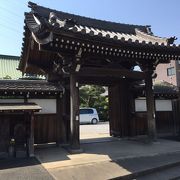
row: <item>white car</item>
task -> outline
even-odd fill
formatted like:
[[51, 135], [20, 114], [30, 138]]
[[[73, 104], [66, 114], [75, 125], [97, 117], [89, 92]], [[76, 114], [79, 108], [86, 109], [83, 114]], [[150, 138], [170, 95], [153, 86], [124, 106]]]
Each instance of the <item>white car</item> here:
[[99, 117], [96, 109], [94, 108], [80, 108], [80, 124], [86, 123], [97, 124], [99, 121]]

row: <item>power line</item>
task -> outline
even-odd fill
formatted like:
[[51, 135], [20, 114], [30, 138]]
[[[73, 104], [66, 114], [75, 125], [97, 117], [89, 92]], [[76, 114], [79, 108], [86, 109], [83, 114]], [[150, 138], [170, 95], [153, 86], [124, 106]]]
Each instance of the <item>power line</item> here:
[[12, 27], [2, 24], [0, 24], [2, 28], [7, 28], [5, 29], [12, 30], [13, 32], [17, 32], [22, 34], [22, 32]]
[[[24, 7], [21, 2], [12, 0], [5, 0], [7, 1], [4, 1], [8, 3], [8, 7], [10, 3], [12, 5], [13, 4], [17, 6], [19, 6]], [[13, 6], [11, 6], [11, 7], [12, 7]]]
[[2, 9], [2, 10], [11, 14], [19, 18], [21, 18], [19, 14], [17, 14], [12, 11], [1, 6], [0, 5], [0, 9]]
[[16, 18], [14, 18], [11, 16], [7, 14], [3, 14], [3, 16], [2, 14], [0, 20], [3, 19], [6, 21], [10, 21], [23, 24], [24, 22], [24, 21], [22, 18], [21, 20]]
[[2, 17], [0, 20], [0, 24], [1, 23], [5, 25], [8, 24], [6, 25], [10, 24], [11, 26], [12, 28], [12, 26], [17, 27], [23, 27], [24, 25], [24, 23], [20, 23], [16, 21], [10, 20], [12, 19], [7, 19]]

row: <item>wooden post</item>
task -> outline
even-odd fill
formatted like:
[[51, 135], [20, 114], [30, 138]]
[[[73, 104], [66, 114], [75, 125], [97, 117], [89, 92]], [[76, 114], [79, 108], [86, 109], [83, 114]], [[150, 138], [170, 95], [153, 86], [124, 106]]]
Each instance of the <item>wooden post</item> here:
[[155, 112], [155, 103], [154, 99], [153, 90], [152, 75], [151, 77], [152, 74], [150, 70], [147, 70], [146, 73], [145, 81], [146, 91], [146, 97], [147, 113], [148, 129], [148, 135], [150, 140], [155, 141], [156, 139], [156, 129]]
[[67, 100], [66, 97], [66, 93], [68, 92], [65, 92], [64, 96], [62, 93], [61, 95], [57, 97], [57, 141], [57, 145], [61, 144], [64, 145], [68, 143], [68, 139], [67, 135], [68, 127], [67, 127], [68, 125], [67, 121], [68, 121], [66, 113], [66, 108], [67, 104], [70, 104], [65, 100]]
[[113, 86], [111, 85], [112, 86], [108, 86], [108, 93], [109, 107], [109, 122], [110, 136], [113, 136], [113, 126], [114, 128], [113, 121], [114, 123], [113, 116], [112, 108], [113, 106]]
[[57, 112], [56, 127], [56, 132], [57, 130], [56, 135], [56, 144], [58, 147], [60, 143], [63, 143], [63, 134], [65, 134], [64, 129], [63, 122], [62, 107], [62, 100], [59, 94], [56, 98], [56, 104], [57, 110], [56, 114]]
[[65, 138], [67, 140], [63, 143], [67, 144], [70, 143], [70, 80], [68, 77], [64, 83], [65, 90], [62, 100], [62, 108], [63, 116], [63, 120], [65, 127], [65, 132], [66, 130]]
[[[135, 100], [133, 91], [132, 91], [129, 89], [128, 102], [129, 100], [129, 110], [128, 114], [129, 128], [129, 136], [135, 136], [136, 134], [135, 118]], [[130, 85], [129, 83], [129, 88], [130, 88], [131, 83]]]
[[70, 114], [70, 143], [71, 147], [70, 151], [73, 153], [75, 153], [79, 151], [80, 149], [79, 130], [79, 86], [76, 75], [74, 74], [70, 74]]
[[29, 114], [30, 118], [30, 128], [29, 126], [30, 130], [29, 138], [28, 145], [28, 155], [29, 157], [33, 157], [34, 155], [34, 112], [30, 112]]

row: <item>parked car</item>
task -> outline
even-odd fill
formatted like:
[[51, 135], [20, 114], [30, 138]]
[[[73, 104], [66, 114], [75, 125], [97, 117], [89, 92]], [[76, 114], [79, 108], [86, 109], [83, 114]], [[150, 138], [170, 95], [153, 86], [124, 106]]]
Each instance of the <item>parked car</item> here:
[[94, 108], [80, 108], [80, 124], [86, 123], [97, 124], [99, 121], [99, 117], [96, 109]]

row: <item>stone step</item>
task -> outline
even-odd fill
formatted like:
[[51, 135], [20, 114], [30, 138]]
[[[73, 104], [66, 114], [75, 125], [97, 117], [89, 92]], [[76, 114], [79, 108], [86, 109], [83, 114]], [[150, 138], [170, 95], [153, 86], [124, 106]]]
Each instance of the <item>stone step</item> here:
[[156, 171], [152, 173], [141, 176], [136, 178], [138, 180], [152, 180], [156, 179], [161, 180], [180, 180], [180, 165], [178, 165], [176, 166], [167, 168], [166, 170], [166, 168], [159, 171]]

